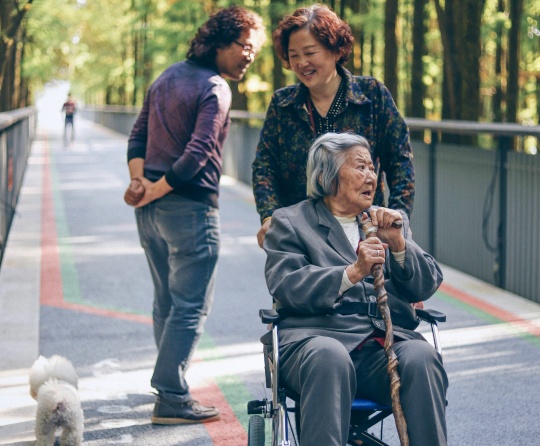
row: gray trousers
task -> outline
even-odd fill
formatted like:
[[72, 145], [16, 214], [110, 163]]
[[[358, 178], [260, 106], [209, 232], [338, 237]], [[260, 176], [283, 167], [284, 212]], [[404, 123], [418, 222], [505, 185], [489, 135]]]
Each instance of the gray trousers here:
[[[386, 369], [387, 361], [383, 348], [376, 341], [368, 341], [362, 349], [350, 353], [339, 341], [328, 337], [318, 336], [283, 346], [280, 350], [281, 356], [280, 378], [281, 384], [300, 395], [301, 429], [300, 446], [345, 446], [347, 442], [352, 401], [355, 396], [372, 399], [383, 404], [391, 405], [389, 377]], [[427, 342], [420, 340], [408, 340], [395, 343], [394, 349], [399, 361], [398, 369], [401, 381], [400, 398], [407, 424], [410, 446], [446, 446], [447, 440], [445, 413], [445, 398], [448, 380], [438, 353]]]

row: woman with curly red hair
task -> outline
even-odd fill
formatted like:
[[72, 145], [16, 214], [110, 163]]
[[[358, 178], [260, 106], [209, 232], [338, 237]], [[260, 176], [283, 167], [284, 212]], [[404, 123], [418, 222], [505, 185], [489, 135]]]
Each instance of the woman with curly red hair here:
[[328, 132], [346, 132], [358, 134], [366, 138], [370, 145], [372, 158], [385, 175], [380, 175], [374, 205], [384, 205], [384, 177], [390, 189], [388, 207], [403, 210], [409, 216], [412, 210], [414, 195], [414, 174], [408, 128], [398, 110], [389, 91], [381, 82], [372, 77], [354, 76], [343, 67], [351, 52], [354, 40], [350, 27], [325, 5], [314, 5], [308, 8], [299, 8], [292, 14], [283, 18], [273, 33], [274, 48], [286, 68], [291, 69], [297, 76], [299, 83], [276, 91], [268, 109], [253, 165], [253, 186], [255, 198], [262, 225], [257, 237], [261, 247], [273, 213], [278, 208], [295, 204], [307, 198], [306, 191], [306, 165], [308, 149], [315, 137]]

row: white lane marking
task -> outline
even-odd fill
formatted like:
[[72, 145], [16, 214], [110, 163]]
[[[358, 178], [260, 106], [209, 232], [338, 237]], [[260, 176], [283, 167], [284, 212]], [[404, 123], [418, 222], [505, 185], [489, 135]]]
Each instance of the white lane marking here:
[[106, 414], [117, 414], [131, 412], [132, 410], [131, 408], [127, 406], [117, 405], [112, 405], [108, 406], [102, 406], [98, 408], [97, 409], [98, 412]]
[[108, 444], [129, 444], [133, 443], [133, 439], [132, 435], [128, 434], [123, 434], [119, 440], [110, 440], [109, 439]]

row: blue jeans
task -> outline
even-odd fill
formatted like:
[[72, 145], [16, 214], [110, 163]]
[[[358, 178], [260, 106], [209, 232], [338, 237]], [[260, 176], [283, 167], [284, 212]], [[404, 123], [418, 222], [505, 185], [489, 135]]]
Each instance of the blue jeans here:
[[217, 261], [220, 247], [220, 223], [218, 209], [174, 194], [170, 194], [141, 208], [135, 210], [139, 236], [149, 264], [154, 286], [153, 320], [155, 341], [158, 348], [158, 355], [151, 383], [159, 394], [182, 401], [190, 400], [189, 388], [185, 380], [185, 373], [189, 366], [192, 355], [203, 332], [204, 323], [211, 308], [213, 300]]

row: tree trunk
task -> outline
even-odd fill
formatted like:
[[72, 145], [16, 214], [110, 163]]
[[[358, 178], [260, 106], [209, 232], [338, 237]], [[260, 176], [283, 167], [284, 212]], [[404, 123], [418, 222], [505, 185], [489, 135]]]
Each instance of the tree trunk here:
[[536, 107], [537, 113], [536, 112], [537, 119], [537, 125], [540, 125], [540, 76], [537, 75], [536, 80], [536, 101], [537, 109]]
[[485, 0], [464, 0], [464, 8], [459, 10], [455, 10], [456, 15], [455, 22], [462, 25], [460, 36], [460, 43], [454, 47], [459, 48], [458, 55], [460, 61], [459, 70], [462, 74], [460, 77], [461, 88], [459, 99], [460, 103], [459, 110], [459, 119], [473, 121], [477, 121], [481, 113], [480, 90], [480, 69], [481, 47], [481, 23]]
[[2, 92], [1, 97], [0, 107], [0, 111], [9, 111], [14, 109], [13, 102], [14, 80], [15, 62], [16, 56], [15, 45], [10, 45], [7, 50], [3, 76], [1, 88]]
[[[229, 84], [231, 89], [232, 95], [231, 110], [248, 110], [248, 102], [245, 90], [239, 88], [241, 83], [232, 81], [234, 82], [229, 82]], [[245, 87], [245, 83], [243, 86]]]
[[359, 65], [357, 71], [359, 75], [364, 75], [365, 65], [365, 60], [364, 56], [365, 52], [365, 33], [362, 31], [360, 31], [358, 37], [358, 42], [357, 49], [359, 53], [358, 57], [359, 63]]
[[152, 81], [152, 58], [148, 46], [148, 31], [150, 24], [148, 13], [145, 13], [143, 19], [143, 35], [142, 64], [142, 75], [143, 95], [143, 99], [146, 94], [149, 88]]
[[[426, 88], [423, 79], [424, 74], [423, 57], [426, 51], [425, 38], [426, 29], [425, 20], [426, 16], [425, 11], [427, 0], [414, 0], [413, 26], [412, 35], [413, 50], [412, 55], [411, 84], [411, 106], [409, 116], [414, 117], [425, 118], [426, 116], [424, 101], [425, 100]], [[423, 139], [423, 132], [411, 132], [411, 138], [416, 139]]]
[[374, 34], [371, 34], [370, 39], [370, 76], [374, 77], [375, 67], [375, 56], [376, 50], [375, 52], [376, 43], [376, 39]]
[[412, 59], [411, 82], [411, 107], [410, 116], [416, 117], [425, 118], [425, 109], [424, 102], [426, 89], [423, 80], [424, 73], [423, 58], [426, 52], [425, 37], [426, 28], [425, 23], [425, 7], [428, 0], [414, 0], [413, 30], [412, 37], [413, 46]]
[[[444, 10], [439, 0], [434, 0], [444, 51], [444, 75], [442, 96], [443, 100], [443, 119], [453, 119], [477, 121], [480, 115], [480, 68], [481, 44], [480, 36], [481, 22], [485, 0], [462, 0], [446, 1]], [[470, 137], [461, 137], [445, 135], [445, 141], [460, 142], [474, 145], [475, 139]]]
[[[14, 108], [13, 97], [15, 85], [16, 73], [17, 50], [19, 37], [23, 35], [22, 30], [24, 27], [23, 19], [30, 8], [32, 4], [33, 0], [29, 0], [21, 6], [19, 3], [7, 0], [0, 0], [0, 111], [8, 111]], [[18, 51], [22, 51], [21, 47]]]
[[517, 122], [519, 83], [519, 71], [520, 57], [521, 41], [520, 37], [521, 21], [523, 14], [523, 0], [509, 0], [509, 6], [511, 23], [511, 27], [509, 31], [508, 42], [508, 47], [507, 70], [508, 75], [507, 88], [507, 104], [506, 117], [507, 121], [512, 123]]
[[[495, 92], [492, 101], [492, 110], [494, 122], [503, 122], [503, 101], [504, 96], [502, 79], [504, 78], [503, 67], [504, 69], [503, 58], [503, 37], [504, 27], [502, 22], [499, 22], [497, 28], [497, 36], [494, 72], [496, 81]], [[504, 0], [498, 0], [498, 4], [497, 11], [502, 14], [505, 10]]]
[[397, 67], [398, 51], [398, 47], [396, 31], [396, 25], [398, 14], [398, 0], [386, 0], [385, 9], [385, 37], [384, 60], [384, 82], [396, 102], [398, 97], [398, 72]]
[[[352, 24], [351, 27], [352, 32], [355, 39], [352, 54], [352, 59], [350, 62], [351, 72], [358, 75], [367, 75], [366, 64], [367, 59], [366, 54], [366, 34], [363, 28], [360, 26]], [[369, 0], [355, 0], [357, 1], [352, 1], [350, 7], [352, 16], [356, 17], [361, 16], [366, 16], [369, 11]]]
[[6, 67], [6, 62], [8, 58], [8, 53], [11, 46], [11, 42], [7, 35], [7, 31], [6, 31], [10, 24], [10, 18], [12, 11], [12, 6], [10, 1], [6, 0], [0, 0], [0, 112], [9, 110], [5, 104], [7, 100], [7, 92], [8, 84], [4, 85], [4, 75]]
[[112, 101], [113, 87], [110, 85], [109, 84], [106, 88], [105, 95], [105, 105], [112, 105]]
[[20, 94], [21, 93], [22, 71], [22, 63], [24, 51], [24, 44], [23, 44], [26, 32], [25, 33], [26, 26], [22, 26], [19, 30], [17, 38], [17, 42], [14, 46], [13, 71], [13, 92], [12, 105], [14, 109], [20, 108], [23, 101]]
[[[270, 13], [271, 31], [276, 29], [280, 20], [287, 11], [288, 7], [285, 0], [275, 0], [270, 3]], [[273, 63], [273, 68], [272, 72], [273, 84], [274, 90], [284, 87], [286, 83], [285, 76], [283, 72], [283, 65], [281, 59], [277, 56], [275, 51], [272, 51]]]
[[139, 34], [135, 29], [132, 33], [133, 55], [134, 66], [133, 69], [133, 90], [132, 105], [135, 106], [138, 104], [139, 86], [139, 52], [140, 54], [139, 47]]
[[439, 0], [434, 0], [436, 10], [443, 49], [443, 74], [442, 97], [442, 119], [457, 119], [458, 114], [457, 109], [456, 93], [457, 89], [454, 70], [457, 64], [456, 52], [454, 46], [454, 39], [452, 39], [452, 18], [453, 2], [449, 2], [445, 5], [445, 9], [442, 8]]

